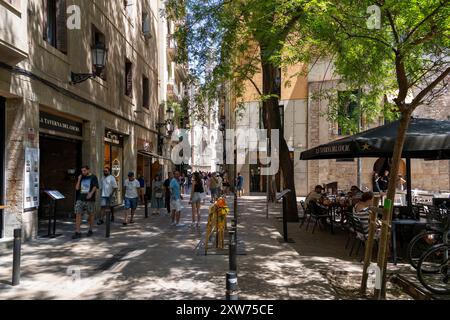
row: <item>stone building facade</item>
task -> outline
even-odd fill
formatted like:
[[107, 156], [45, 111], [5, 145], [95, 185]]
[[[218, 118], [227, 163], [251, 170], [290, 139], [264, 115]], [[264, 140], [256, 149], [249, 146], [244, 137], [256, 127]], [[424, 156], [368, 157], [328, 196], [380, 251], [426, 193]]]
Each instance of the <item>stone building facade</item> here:
[[[307, 74], [301, 72], [304, 66], [291, 66], [281, 71], [281, 81], [282, 85], [280, 102], [284, 113], [284, 135], [292, 154], [297, 195], [305, 196], [318, 184], [322, 185], [334, 182], [338, 182], [338, 189], [347, 190], [353, 185], [357, 184], [357, 159], [303, 161], [299, 159], [301, 152], [343, 137], [339, 132], [337, 124], [329, 121], [326, 115], [330, 107], [330, 102], [325, 98], [317, 98], [319, 92], [335, 88], [339, 91], [344, 91], [330, 61], [317, 61]], [[449, 161], [445, 160], [437, 161], [428, 161], [412, 159], [412, 188], [435, 192], [450, 190], [450, 177]], [[233, 111], [239, 103], [244, 107], [229, 128], [262, 128], [259, 97], [252, 83], [248, 82], [245, 86], [245, 95], [239, 100], [234, 102], [232, 98], [227, 99]], [[420, 106], [413, 115], [416, 117], [431, 118], [441, 120], [450, 120], [450, 93], [437, 99], [432, 106]], [[238, 166], [238, 170], [244, 177], [244, 193], [265, 192], [265, 177], [257, 175], [257, 166], [246, 164]], [[361, 160], [361, 186], [372, 189], [372, 176], [375, 164], [379, 159], [366, 158]], [[256, 74], [252, 81], [262, 88], [261, 74]], [[384, 120], [380, 118], [379, 122], [367, 125], [363, 129], [384, 124]]]
[[[329, 61], [322, 61], [313, 67], [308, 77], [309, 104], [308, 109], [308, 149], [344, 137], [338, 133], [337, 123], [332, 123], [323, 115], [327, 113], [330, 103], [326, 98], [314, 99], [319, 91], [339, 87], [339, 79], [334, 73], [332, 65]], [[312, 190], [316, 184], [325, 184], [338, 181], [338, 189], [348, 190], [353, 185], [357, 185], [357, 159], [348, 159], [347, 161], [331, 160], [322, 160], [308, 161], [308, 190]], [[450, 189], [450, 176], [449, 161], [445, 160], [435, 161], [428, 161], [417, 159], [411, 159], [412, 188], [434, 192], [444, 192]], [[419, 106], [412, 116], [420, 118], [429, 118], [439, 120], [450, 120], [450, 93], [442, 96], [429, 106]], [[361, 187], [372, 189], [372, 176], [375, 164], [380, 159], [376, 158], [362, 158], [361, 163]], [[380, 118], [379, 122], [366, 125], [363, 130], [384, 124], [384, 119]], [[406, 175], [404, 161], [401, 170], [402, 174]]]
[[[167, 46], [167, 41], [160, 42], [160, 2], [151, 0], [133, 1], [77, 0], [0, 0], [0, 15], [8, 19], [0, 21], [0, 108], [5, 148], [3, 165], [5, 174], [2, 178], [2, 202], [7, 205], [1, 216], [2, 225], [0, 236], [7, 238], [11, 236], [14, 228], [21, 227], [26, 238], [37, 236], [39, 223], [48, 215], [49, 203], [44, 190], [58, 190], [67, 198], [58, 203], [58, 217], [67, 218], [73, 213], [74, 191], [75, 180], [83, 164], [89, 165], [93, 173], [99, 176], [104, 166], [110, 167], [121, 189], [127, 172], [131, 171], [142, 174], [148, 182], [156, 172], [163, 172], [168, 158], [158, 154], [158, 131], [157, 124], [163, 116], [160, 104], [160, 87], [168, 84], [161, 80], [158, 68], [161, 52], [160, 45]], [[105, 70], [96, 70], [93, 64], [92, 47], [100, 43], [107, 48]], [[80, 28], [66, 29], [67, 14], [65, 9], [73, 5], [80, 7]], [[72, 73], [96, 73], [96, 77], [77, 84], [70, 82]], [[33, 163], [37, 152], [40, 161]]]

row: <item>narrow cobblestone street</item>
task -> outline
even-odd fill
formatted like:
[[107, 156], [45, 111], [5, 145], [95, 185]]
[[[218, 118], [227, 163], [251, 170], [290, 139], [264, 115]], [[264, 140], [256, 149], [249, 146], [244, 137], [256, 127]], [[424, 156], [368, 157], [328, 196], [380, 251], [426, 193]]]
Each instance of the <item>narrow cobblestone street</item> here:
[[[23, 245], [21, 285], [17, 287], [9, 286], [12, 258], [10, 254], [1, 256], [0, 283], [0, 299], [225, 299], [225, 274], [228, 270], [228, 255], [213, 254], [206, 256], [198, 254], [196, 247], [204, 234], [205, 222], [201, 225], [201, 232], [190, 228], [190, 210], [185, 199], [182, 217], [183, 226], [171, 227], [169, 216], [154, 216], [144, 219], [142, 207], [137, 214], [136, 223], [125, 227], [121, 226], [121, 215], [117, 213], [110, 240], [104, 238], [104, 227], [96, 228], [94, 236], [76, 241], [70, 240], [72, 224], [66, 224], [63, 228], [63, 236], [53, 240], [41, 239]], [[332, 299], [336, 297], [325, 276], [312, 266], [307, 266], [291, 246], [279, 242], [280, 234], [270, 220], [265, 219], [260, 197], [246, 197], [239, 200], [239, 238], [245, 250], [245, 255], [238, 255], [238, 268], [240, 292], [240, 299]], [[68, 272], [79, 269], [81, 278], [75, 282]], [[203, 221], [207, 216], [207, 206], [203, 205], [202, 210]], [[228, 202], [232, 207], [232, 198], [228, 198]]]

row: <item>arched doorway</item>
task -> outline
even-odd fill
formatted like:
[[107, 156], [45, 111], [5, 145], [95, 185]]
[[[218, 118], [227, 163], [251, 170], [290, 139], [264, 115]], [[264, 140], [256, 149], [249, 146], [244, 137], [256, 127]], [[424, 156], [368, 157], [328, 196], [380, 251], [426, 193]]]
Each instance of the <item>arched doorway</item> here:
[[[373, 187], [373, 191], [377, 191], [378, 188], [375, 185], [375, 181], [374, 177], [376, 173], [380, 177], [384, 176], [385, 171], [391, 172], [392, 160], [391, 158], [380, 158], [374, 162], [372, 177]], [[402, 185], [398, 185], [397, 188], [404, 190], [405, 185], [406, 181], [406, 162], [402, 159], [400, 163], [398, 175], [402, 177], [403, 181]], [[381, 189], [387, 188], [387, 185], [383, 186], [379, 185]], [[401, 179], [397, 179], [399, 183]]]
[[[386, 170], [390, 172], [391, 170], [392, 163], [392, 159], [390, 158], [379, 158], [374, 164], [373, 169], [374, 173], [378, 173], [380, 176], [383, 175]], [[404, 178], [406, 175], [406, 163], [403, 159], [401, 161], [398, 174], [403, 176]]]

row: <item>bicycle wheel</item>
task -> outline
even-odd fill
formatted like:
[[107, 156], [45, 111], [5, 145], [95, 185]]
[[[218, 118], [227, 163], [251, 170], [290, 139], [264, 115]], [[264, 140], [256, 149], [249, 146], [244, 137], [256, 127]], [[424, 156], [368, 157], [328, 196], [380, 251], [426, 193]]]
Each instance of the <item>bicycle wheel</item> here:
[[416, 269], [418, 262], [422, 255], [432, 247], [443, 242], [442, 237], [442, 233], [434, 231], [427, 231], [421, 233], [417, 235], [412, 239], [408, 245], [407, 250], [407, 257], [410, 264]]
[[421, 258], [418, 263], [417, 273], [419, 281], [421, 282], [423, 286], [431, 292], [437, 294], [450, 294], [450, 245], [438, 245], [426, 252]]

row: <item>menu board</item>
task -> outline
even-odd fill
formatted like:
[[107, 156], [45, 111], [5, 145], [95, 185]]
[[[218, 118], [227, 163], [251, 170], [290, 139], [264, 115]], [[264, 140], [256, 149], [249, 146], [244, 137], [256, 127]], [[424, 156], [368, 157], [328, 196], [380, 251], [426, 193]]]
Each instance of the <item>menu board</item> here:
[[44, 192], [52, 198], [52, 199], [57, 200], [65, 199], [65, 196], [60, 193], [59, 191], [53, 190], [48, 190]]
[[31, 209], [39, 207], [39, 149], [31, 148], [25, 148], [25, 161], [24, 184], [24, 209]]

